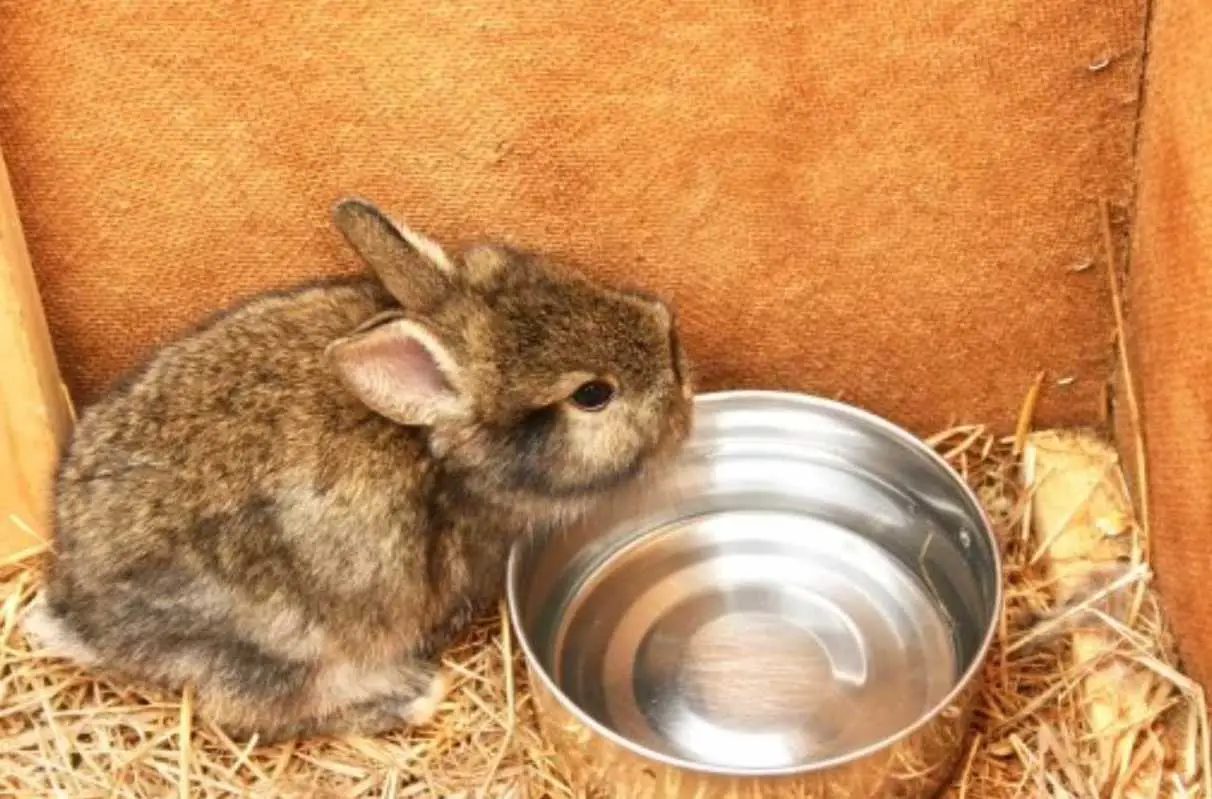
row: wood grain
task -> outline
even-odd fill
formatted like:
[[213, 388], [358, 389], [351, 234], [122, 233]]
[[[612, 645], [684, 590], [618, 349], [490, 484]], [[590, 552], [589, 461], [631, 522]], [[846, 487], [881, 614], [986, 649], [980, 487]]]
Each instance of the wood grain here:
[[0, 560], [39, 545], [49, 534], [50, 483], [57, 454], [71, 423], [70, 403], [63, 386], [34, 274], [32, 269], [4, 158], [0, 153], [0, 376]]

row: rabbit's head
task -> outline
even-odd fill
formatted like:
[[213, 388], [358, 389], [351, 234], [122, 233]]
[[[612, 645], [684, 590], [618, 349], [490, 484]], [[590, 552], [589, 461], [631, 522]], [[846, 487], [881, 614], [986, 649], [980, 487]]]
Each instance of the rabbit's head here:
[[401, 307], [375, 316], [328, 347], [327, 356], [346, 388], [374, 411], [402, 425], [426, 428], [432, 454], [480, 490], [495, 493], [502, 499], [563, 500], [575, 505], [595, 498], [633, 479], [651, 463], [675, 452], [691, 428], [693, 393], [672, 307], [656, 297], [605, 287], [539, 256], [492, 244], [475, 244], [455, 254], [390, 218], [363, 199], [346, 199], [334, 207], [334, 222]]

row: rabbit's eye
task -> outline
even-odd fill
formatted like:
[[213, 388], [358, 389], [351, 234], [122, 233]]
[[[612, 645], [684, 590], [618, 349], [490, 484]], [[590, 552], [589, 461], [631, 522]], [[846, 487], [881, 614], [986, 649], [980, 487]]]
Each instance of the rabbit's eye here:
[[610, 402], [614, 394], [614, 389], [609, 382], [599, 380], [592, 380], [583, 384], [574, 391], [570, 398], [575, 405], [584, 410], [593, 411], [601, 410]]

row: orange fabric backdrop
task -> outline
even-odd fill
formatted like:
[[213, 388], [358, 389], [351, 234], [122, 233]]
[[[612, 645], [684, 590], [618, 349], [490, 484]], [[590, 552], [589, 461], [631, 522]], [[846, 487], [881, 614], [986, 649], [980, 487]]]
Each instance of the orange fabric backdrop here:
[[671, 295], [682, 308], [688, 347], [702, 366], [706, 389], [749, 385], [836, 393], [925, 432], [958, 417], [1009, 426], [1037, 370], [1075, 381], [1044, 391], [1041, 422], [1095, 421], [1110, 364], [1108, 304], [1102, 274], [1070, 270], [1098, 255], [1098, 198], [1127, 201], [1140, 57], [1140, 0], [935, 0], [897, 4], [841, 2], [591, 3], [368, 3], [59, 2], [0, 0], [0, 133], [66, 379], [83, 403], [158, 340], [247, 291], [355, 266], [326, 219], [329, 202], [346, 191], [366, 194], [447, 240], [487, 234], [570, 255], [601, 278], [634, 282]]
[[1212, 92], [1212, 38], [1212, 6], [1204, 0], [1172, 0], [1157, 4], [1151, 35], [1148, 80], [1143, 113], [1139, 198], [1128, 298], [1130, 345], [1144, 419], [1154, 564], [1158, 574], [1158, 587], [1188, 670], [1206, 686], [1212, 678], [1212, 609], [1206, 596], [1212, 577], [1212, 372]]

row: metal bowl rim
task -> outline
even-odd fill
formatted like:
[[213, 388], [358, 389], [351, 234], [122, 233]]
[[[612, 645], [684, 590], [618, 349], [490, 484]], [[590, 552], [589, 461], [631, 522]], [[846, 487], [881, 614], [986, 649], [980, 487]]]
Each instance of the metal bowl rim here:
[[932, 448], [903, 428], [875, 414], [850, 404], [810, 394], [775, 390], [741, 389], [706, 392], [696, 395], [695, 404], [746, 398], [788, 401], [794, 404], [834, 410], [882, 430], [944, 469], [954, 484], [975, 509], [984, 535], [992, 553], [995, 592], [992, 618], [971, 663], [952, 688], [935, 706], [898, 732], [870, 745], [836, 757], [803, 765], [750, 769], [714, 766], [656, 752], [599, 723], [568, 697], [555, 683], [535, 654], [521, 619], [516, 585], [522, 541], [511, 546], [506, 567], [506, 600], [508, 613], [530, 673], [537, 674], [544, 687], [577, 721], [614, 744], [644, 759], [689, 772], [727, 777], [734, 776], [782, 777], [806, 775], [838, 768], [874, 755], [906, 739], [935, 720], [940, 714], [979, 678], [998, 628], [997, 620], [1004, 600], [1002, 556], [992, 523], [979, 499], [957, 471]]

